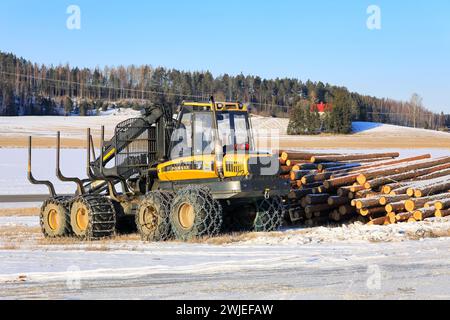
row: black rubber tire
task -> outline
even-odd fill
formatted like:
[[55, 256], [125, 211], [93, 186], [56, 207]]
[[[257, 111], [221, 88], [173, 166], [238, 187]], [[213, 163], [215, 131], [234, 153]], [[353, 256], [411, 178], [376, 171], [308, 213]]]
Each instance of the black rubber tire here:
[[257, 207], [256, 217], [254, 223], [254, 231], [259, 232], [271, 232], [279, 230], [283, 222], [284, 212], [284, 208], [282, 200], [280, 197], [270, 197], [272, 198], [265, 199], [258, 202]]
[[[170, 221], [170, 209], [173, 198], [173, 193], [162, 191], [154, 191], [148, 193], [142, 201], [137, 211], [135, 218], [137, 229], [143, 241], [157, 242], [160, 241], [167, 241], [174, 238]], [[153, 208], [152, 217], [152, 221], [149, 221], [145, 211], [149, 208]]]
[[[89, 195], [87, 196], [80, 196], [74, 199], [71, 206], [70, 215], [70, 220], [72, 229], [75, 236], [84, 240], [95, 240], [114, 236], [116, 231], [116, 215], [114, 206], [111, 200], [105, 196], [97, 195]], [[81, 208], [86, 211], [88, 220], [87, 227], [83, 230], [78, 226], [76, 217], [77, 211]]]
[[[70, 213], [69, 209], [70, 205], [70, 198], [62, 197], [56, 197], [54, 198], [50, 198], [43, 203], [41, 207], [40, 214], [40, 224], [42, 232], [46, 238], [54, 238], [70, 236], [72, 233], [70, 222]], [[49, 218], [49, 214], [53, 209], [57, 214], [57, 227], [55, 228], [50, 227]]]
[[[213, 237], [218, 235], [221, 231], [223, 222], [222, 213], [222, 208], [219, 202], [214, 199], [209, 189], [201, 186], [189, 186], [178, 191], [174, 198], [171, 210], [170, 219], [172, 229], [177, 240], [186, 241], [203, 237]], [[181, 207], [186, 204], [192, 206], [194, 216], [192, 226], [187, 228], [183, 226], [179, 219], [179, 212]]]

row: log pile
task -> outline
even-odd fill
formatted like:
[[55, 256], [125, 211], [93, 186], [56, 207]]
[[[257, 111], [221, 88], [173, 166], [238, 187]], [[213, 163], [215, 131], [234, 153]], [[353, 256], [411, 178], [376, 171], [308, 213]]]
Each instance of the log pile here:
[[443, 217], [450, 216], [450, 157], [443, 157], [432, 159], [430, 154], [406, 158], [399, 158], [399, 153], [351, 154], [324, 154], [300, 152], [281, 151], [280, 158], [283, 178], [290, 179], [292, 188], [287, 201], [289, 217], [293, 223], [303, 223], [308, 226], [320, 225], [329, 222], [341, 222], [355, 220], [363, 221], [373, 225], [382, 225], [395, 223], [420, 221], [432, 217]]

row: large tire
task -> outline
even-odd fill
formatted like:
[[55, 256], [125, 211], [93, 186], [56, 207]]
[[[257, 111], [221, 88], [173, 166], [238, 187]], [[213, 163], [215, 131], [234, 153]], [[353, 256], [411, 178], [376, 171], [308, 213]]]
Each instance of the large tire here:
[[116, 215], [114, 206], [110, 199], [106, 197], [98, 195], [89, 195], [87, 196], [79, 196], [73, 201], [70, 212], [70, 218], [71, 226], [75, 236], [81, 239], [88, 240], [94, 240], [114, 236], [116, 229]]
[[282, 200], [280, 197], [272, 197], [267, 199], [261, 200], [257, 205], [257, 210], [256, 217], [254, 223], [254, 231], [259, 232], [268, 232], [277, 231], [281, 226], [283, 222], [284, 212], [284, 208]]
[[171, 225], [176, 239], [183, 241], [188, 241], [196, 238], [217, 236], [221, 230], [223, 221], [222, 216], [222, 208], [219, 202], [214, 199], [209, 189], [199, 186], [189, 186], [178, 191], [174, 198], [170, 216]]
[[155, 191], [147, 194], [139, 206], [135, 219], [137, 228], [143, 241], [157, 242], [158, 241], [167, 241], [173, 239], [173, 235], [170, 222], [170, 208], [173, 198], [173, 194], [169, 192]]
[[70, 200], [69, 198], [61, 197], [54, 197], [56, 198], [51, 198], [45, 201], [41, 207], [40, 214], [40, 224], [42, 232], [46, 238], [54, 238], [63, 237], [71, 235], [72, 231], [70, 224], [70, 211], [69, 213]]

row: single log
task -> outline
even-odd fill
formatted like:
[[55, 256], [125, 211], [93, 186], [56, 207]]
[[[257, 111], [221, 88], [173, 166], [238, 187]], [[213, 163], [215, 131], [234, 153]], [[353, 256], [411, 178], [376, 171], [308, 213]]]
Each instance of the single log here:
[[424, 154], [426, 155], [422, 155], [414, 157], [406, 158], [390, 161], [383, 161], [357, 168], [346, 170], [349, 172], [346, 174], [357, 173], [361, 173], [368, 170], [369, 169], [373, 169], [382, 167], [386, 167], [399, 164], [417, 161], [421, 160], [430, 159], [432, 155], [428, 154]]
[[391, 203], [385, 206], [385, 210], [387, 213], [396, 212], [401, 212], [405, 210], [405, 201], [398, 201], [400, 202]]
[[414, 196], [417, 198], [423, 197], [425, 195], [430, 195], [449, 190], [450, 188], [450, 176], [448, 176], [445, 181], [439, 182], [435, 184], [428, 186], [422, 188], [422, 187], [418, 188], [414, 190]]
[[374, 198], [370, 198], [360, 199], [356, 201], [356, 208], [359, 209], [364, 209], [374, 207], [378, 207], [379, 205], [380, 197], [372, 197]]
[[363, 187], [365, 186], [358, 185], [354, 185], [350, 187], [351, 192], [355, 192], [354, 193], [367, 189], [368, 188]]
[[396, 221], [399, 222], [403, 222], [408, 221], [412, 216], [413, 218], [413, 213], [408, 212], [406, 213], [401, 213], [396, 215]]
[[309, 163], [307, 164], [294, 164], [292, 167], [292, 171], [309, 170], [317, 170], [317, 166], [318, 165]]
[[297, 171], [292, 170], [291, 172], [290, 170], [290, 178], [293, 182], [294, 181], [300, 180], [305, 176], [309, 175], [314, 174], [312, 175], [317, 174], [317, 171], [311, 170], [295, 170]]
[[446, 217], [450, 216], [450, 211], [449, 209], [445, 210], [438, 210], [440, 209], [436, 210], [435, 215], [435, 216], [439, 218]]
[[351, 192], [350, 187], [342, 187], [337, 190], [337, 195], [341, 197], [348, 197], [349, 193]]
[[340, 206], [338, 210], [341, 215], [343, 216], [356, 214], [356, 208], [351, 206], [352, 205], [342, 205], [344, 206]]
[[328, 172], [324, 173], [322, 173], [306, 175], [301, 178], [302, 183], [305, 184], [317, 182], [322, 182], [326, 180], [331, 178], [332, 174]]
[[280, 158], [284, 160], [306, 160], [310, 161], [311, 157], [318, 155], [321, 156], [325, 156], [330, 155], [330, 154], [305, 152], [291, 151], [284, 150], [280, 151]]
[[307, 197], [303, 197], [300, 201], [301, 207], [305, 208], [308, 204], [306, 198]]
[[426, 218], [427, 218], [431, 217], [435, 215], [436, 209], [435, 207], [431, 207], [429, 208], [423, 208], [418, 210], [413, 213], [413, 218], [417, 221], [422, 221]]
[[319, 187], [323, 186], [323, 183], [322, 182], [318, 182], [306, 184], [304, 184], [300, 181], [301, 185], [302, 183], [302, 188], [310, 189]]
[[307, 205], [322, 204], [323, 204], [327, 203], [328, 199], [331, 196], [328, 194], [310, 194], [305, 197]]
[[401, 201], [408, 200], [410, 197], [406, 195], [392, 196], [385, 195], [380, 197], [379, 204], [385, 206], [388, 204]]
[[341, 216], [339, 212], [336, 210], [332, 211], [329, 215], [330, 219], [334, 220], [335, 222], [339, 222], [341, 220]]
[[386, 212], [384, 207], [374, 207], [370, 208], [360, 209], [360, 214], [363, 216], [367, 216], [382, 215], [386, 216]]
[[396, 224], [397, 222], [397, 216], [395, 212], [391, 212], [386, 215], [386, 216], [389, 222], [389, 224]]
[[400, 154], [398, 153], [380, 153], [376, 154], [360, 154], [348, 155], [326, 156], [315, 156], [311, 157], [311, 163], [328, 162], [335, 162], [353, 160], [375, 159], [382, 158], [396, 158], [400, 156]]
[[363, 190], [359, 191], [355, 194], [355, 198], [359, 199], [362, 198], [367, 198], [372, 197], [380, 195], [379, 194], [369, 189], [367, 190]]
[[332, 196], [328, 198], [328, 204], [331, 206], [340, 206], [349, 204], [349, 200], [348, 197], [346, 197]]
[[318, 211], [320, 212], [316, 212], [312, 215], [316, 218], [321, 217], [328, 217], [330, 213], [329, 211], [320, 211], [322, 212]]
[[283, 166], [281, 166], [280, 169], [280, 174], [285, 175], [291, 174], [289, 173], [292, 171], [293, 167]]
[[428, 174], [450, 168], [450, 162], [445, 164], [441, 165], [423, 169], [410, 171], [394, 175], [381, 177], [367, 182], [364, 185], [366, 189], [372, 188], [376, 188], [382, 186], [386, 184], [398, 182], [403, 181], [408, 179], [412, 179], [427, 175]]
[[301, 166], [305, 164], [311, 165], [310, 164], [310, 162], [301, 161], [289, 160], [290, 159], [286, 160], [286, 165], [289, 166]]
[[407, 194], [408, 189], [410, 188], [409, 185], [395, 189], [390, 192], [390, 195], [402, 195]]
[[[404, 182], [402, 183], [394, 183], [383, 186], [382, 190], [381, 190], [383, 194], [389, 195], [394, 190], [401, 188], [406, 187], [412, 184], [409, 182]], [[406, 194], [406, 191], [405, 192]]]
[[343, 172], [347, 171], [351, 169], [358, 168], [362, 167], [362, 164], [358, 163], [349, 163], [347, 164], [341, 164], [333, 166], [330, 166], [326, 168], [321, 164], [318, 165], [319, 170], [325, 171], [328, 172], [333, 172], [333, 174], [335, 174], [340, 171]]
[[342, 177], [331, 179], [324, 181], [324, 186], [327, 188], [331, 188], [335, 187], [336, 188], [353, 184], [356, 180], [359, 175], [357, 174], [352, 174], [354, 175], [350, 175]]
[[306, 213], [310, 213], [314, 214], [314, 212], [325, 211], [332, 209], [334, 209], [334, 207], [330, 206], [327, 204], [319, 204], [315, 205], [310, 205], [304, 208]]
[[377, 177], [389, 175], [398, 174], [414, 170], [427, 168], [440, 165], [445, 164], [450, 162], [450, 157], [445, 157], [437, 159], [427, 161], [423, 161], [407, 164], [409, 163], [398, 166], [394, 166], [386, 168], [381, 169], [377, 169], [363, 173], [358, 176], [357, 181], [360, 185], [364, 185], [369, 179], [372, 179]]
[[407, 222], [408, 223], [414, 223], [418, 221], [413, 217], [412, 217], [408, 219]]
[[368, 222], [368, 225], [384, 225], [386, 220], [387, 220], [387, 217], [385, 216], [381, 217], [380, 217], [372, 220]]
[[435, 203], [435, 206], [437, 210], [441, 210], [448, 209], [450, 208], [450, 199], [446, 198], [448, 199], [442, 200], [440, 200]]
[[295, 200], [295, 199], [300, 200], [304, 197], [308, 195], [313, 193], [313, 190], [311, 189], [300, 189], [298, 190], [293, 190], [289, 193], [288, 198], [288, 199]]
[[[405, 202], [405, 207], [408, 212], [413, 212], [418, 209], [423, 207], [429, 202], [433, 201], [437, 201], [445, 199], [450, 198], [450, 193], [444, 193], [446, 194], [441, 194], [433, 196], [426, 197], [420, 198], [410, 199]], [[438, 209], [443, 209], [441, 208], [435, 207]]]

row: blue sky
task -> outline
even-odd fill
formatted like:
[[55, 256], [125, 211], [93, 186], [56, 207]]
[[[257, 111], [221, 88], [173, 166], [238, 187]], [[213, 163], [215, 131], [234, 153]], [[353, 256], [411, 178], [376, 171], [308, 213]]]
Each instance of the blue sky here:
[[[209, 70], [215, 74], [253, 74], [268, 78], [293, 77], [342, 85], [360, 93], [406, 100], [415, 92], [423, 96], [425, 104], [435, 111], [450, 112], [450, 0], [387, 0], [322, 1], [284, 0], [275, 1], [240, 0], [142, 1], [132, 0], [122, 1], [48, 0], [44, 1], [2, 0], [0, 4], [0, 50], [14, 53], [32, 61], [49, 64], [69, 63], [74, 66], [89, 67], [124, 64], [148, 64], [186, 70]], [[72, 4], [78, 5], [81, 10], [81, 30], [66, 29], [67, 7]], [[381, 30], [370, 30], [366, 27], [367, 7], [374, 4], [381, 8]]]

